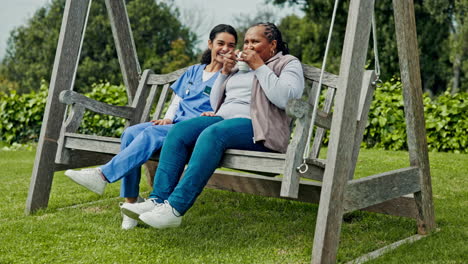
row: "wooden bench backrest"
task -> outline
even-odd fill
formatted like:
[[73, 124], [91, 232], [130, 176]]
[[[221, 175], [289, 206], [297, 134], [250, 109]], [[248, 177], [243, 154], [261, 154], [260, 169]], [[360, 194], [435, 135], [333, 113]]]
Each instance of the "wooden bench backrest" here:
[[[138, 91], [134, 101], [141, 101], [132, 105], [137, 108], [143, 108], [136, 113], [141, 112], [141, 116], [137, 117], [130, 125], [162, 118], [165, 112], [165, 108], [174, 95], [169, 86], [187, 70], [187, 67], [168, 74], [153, 74], [150, 70], [146, 70], [142, 77], [142, 80], [147, 79], [144, 83], [146, 87], [138, 87], [143, 89], [139, 95]], [[319, 126], [316, 130], [313, 143], [311, 150], [310, 158], [317, 158], [320, 152], [321, 146], [326, 130], [330, 128], [331, 121], [331, 117], [330, 113], [332, 108], [334, 96], [335, 95], [338, 81], [338, 76], [330, 73], [325, 72], [323, 77], [322, 84], [323, 85], [322, 92], [325, 96], [322, 107], [318, 113], [319, 117], [316, 122]], [[303, 64], [304, 77], [306, 81], [306, 87], [303, 95], [309, 98], [309, 103], [313, 103], [314, 96], [308, 96], [315, 94], [318, 86], [320, 75], [320, 69], [304, 64]], [[139, 96], [144, 96], [141, 98], [136, 98]], [[153, 104], [157, 101], [156, 105]]]

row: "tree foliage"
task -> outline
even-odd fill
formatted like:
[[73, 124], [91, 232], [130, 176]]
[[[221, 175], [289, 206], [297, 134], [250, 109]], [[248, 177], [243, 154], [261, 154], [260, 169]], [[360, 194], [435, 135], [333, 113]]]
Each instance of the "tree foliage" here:
[[[18, 27], [11, 32], [5, 56], [0, 67], [0, 80], [8, 80], [8, 87], [17, 87], [18, 92], [37, 90], [41, 79], [49, 80], [51, 73], [65, 4], [65, 0], [54, 0], [49, 4], [37, 10], [33, 17], [23, 26]], [[157, 72], [164, 72], [175, 65], [181, 65], [185, 66], [193, 62], [194, 56], [193, 52], [196, 36], [187, 27], [182, 25], [178, 19], [178, 10], [162, 1], [146, 0], [127, 0], [126, 5], [133, 33], [135, 43], [140, 64], [142, 68], [150, 68]], [[107, 81], [113, 84], [122, 84], [122, 78], [106, 8], [103, 0], [92, 2], [75, 84], [76, 90], [85, 92], [90, 90], [91, 84], [103, 81]], [[166, 56], [164, 54], [178, 52], [178, 56]]]
[[[420, 52], [421, 71], [424, 90], [439, 93], [445, 91], [454, 78], [453, 62], [458, 56], [461, 62], [459, 83], [463, 83], [466, 77], [465, 63], [466, 57], [466, 40], [468, 31], [464, 22], [468, 0], [435, 0], [431, 1], [415, 0], [415, 11]], [[280, 27], [290, 45], [291, 53], [297, 56], [304, 62], [317, 66], [321, 66], [333, 9], [334, 1], [324, 0], [305, 1], [297, 0], [266, 0], [277, 5], [300, 5], [305, 14], [302, 18], [293, 15], [285, 18], [280, 22]], [[381, 78], [387, 80], [395, 76], [399, 76], [399, 66], [392, 2], [391, 0], [380, 0], [375, 2], [375, 8], [378, 42], [378, 48], [382, 74]], [[340, 1], [337, 13], [327, 65], [327, 70], [334, 73], [338, 72], [346, 24], [349, 1]], [[369, 47], [368, 64], [373, 65], [372, 40]], [[454, 42], [458, 43], [458, 50], [454, 49]], [[456, 40], [450, 41], [456, 36]]]

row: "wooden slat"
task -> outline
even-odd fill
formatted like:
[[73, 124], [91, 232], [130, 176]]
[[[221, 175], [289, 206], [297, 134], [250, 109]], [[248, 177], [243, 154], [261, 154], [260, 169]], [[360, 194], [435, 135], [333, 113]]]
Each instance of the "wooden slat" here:
[[[313, 141], [309, 158], [318, 158], [319, 156], [323, 141], [324, 138], [326, 133], [326, 127], [321, 126], [323, 127], [317, 127]], [[332, 112], [331, 111], [336, 90], [334, 89], [328, 88], [325, 96], [325, 100], [323, 106], [322, 111], [329, 114]], [[330, 117], [330, 121], [332, 119], [331, 115]], [[328, 130], [331, 126], [331, 124], [328, 128]]]
[[348, 212], [381, 203], [388, 200], [419, 191], [420, 189], [418, 177], [419, 177], [419, 169], [415, 167], [409, 167], [387, 172], [372, 176], [350, 181], [346, 188], [344, 201], [345, 201], [344, 211]]
[[[354, 171], [357, 163], [360, 149], [361, 143], [363, 139], [364, 133], [367, 123], [370, 106], [372, 102], [373, 94], [375, 87], [373, 83], [376, 77], [374, 71], [365, 71], [363, 77], [362, 85], [362, 89], [360, 95], [358, 112], [357, 119], [356, 128], [356, 132], [353, 149], [351, 166], [352, 166], [351, 170]], [[355, 173], [349, 174], [349, 180], [353, 179]]]
[[104, 114], [109, 115], [115, 116], [127, 119], [131, 119], [134, 115], [134, 108], [127, 106], [117, 106], [108, 104], [91, 99], [83, 95], [73, 91], [68, 90], [60, 92], [60, 102], [70, 105], [73, 104], [81, 104], [86, 108], [96, 113]]
[[[301, 175], [297, 169], [302, 162], [303, 158], [303, 154], [308, 140], [308, 133], [310, 126], [311, 122], [312, 110], [304, 109], [305, 113], [301, 118], [297, 118], [295, 123], [296, 125], [291, 141], [289, 143], [286, 154], [284, 164], [284, 169], [280, 195], [284, 197], [297, 198], [299, 190], [299, 184]], [[308, 108], [308, 103], [304, 101], [307, 105]]]
[[98, 150], [102, 153], [112, 154], [116, 154], [120, 152], [120, 139], [116, 138], [100, 136], [88, 135], [79, 134], [71, 133], [65, 133], [64, 142], [65, 147], [71, 149], [75, 149], [89, 151], [94, 151]]
[[57, 148], [57, 143], [65, 111], [65, 105], [61, 104], [58, 99], [59, 95], [62, 90], [71, 90], [75, 79], [76, 71], [89, 11], [90, 4], [90, 0], [75, 1], [69, 0], [66, 1], [52, 73], [47, 101], [36, 153], [26, 205], [25, 213], [29, 214], [41, 208], [47, 207], [52, 181], [54, 170], [54, 161]]
[[425, 126], [424, 111], [422, 95], [422, 89], [420, 73], [419, 56], [414, 8], [413, 1], [400, 1], [394, 0], [393, 3], [399, 59], [403, 92], [407, 133], [408, 147], [410, 159], [410, 165], [419, 167], [421, 172], [420, 176], [421, 192], [415, 193], [415, 199], [419, 208], [418, 231], [421, 234], [425, 234], [436, 228], [434, 210], [433, 206], [432, 189]]
[[221, 166], [227, 168], [245, 170], [252, 171], [256, 171], [281, 174], [284, 170], [284, 162], [285, 154], [271, 153], [250, 151], [234, 150], [227, 150], [221, 162]]
[[158, 89], [158, 85], [152, 85], [146, 102], [145, 107], [142, 114], [140, 122], [142, 123], [144, 122], [148, 122], [150, 118], [150, 114], [152, 107], [153, 104], [156, 99], [156, 97]]
[[110, 23], [113, 35], [123, 79], [127, 90], [128, 102], [131, 104], [136, 93], [139, 80], [140, 67], [139, 64], [134, 41], [128, 16], [124, 0], [105, 0], [106, 5], [110, 19]]
[[153, 119], [160, 119], [161, 117], [164, 106], [165, 103], [169, 93], [170, 92], [168, 91], [173, 89], [169, 89], [169, 84], [165, 84], [162, 89], [161, 93], [159, 97], [159, 100], [155, 109], [152, 120]]
[[[307, 102], [301, 99], [290, 99], [287, 104], [286, 110], [289, 116], [298, 119], [302, 118], [306, 113], [310, 120], [312, 112], [313, 106]], [[320, 110], [317, 110], [316, 118], [315, 121], [315, 125], [326, 129], [330, 129], [331, 125], [332, 118], [332, 114], [328, 114]], [[307, 138], [307, 135], [304, 136]], [[297, 126], [296, 129], [297, 131]], [[308, 131], [308, 126], [307, 129]]]
[[[320, 78], [321, 69], [319, 69], [310, 65], [304, 64], [302, 64], [305, 79], [310, 80], [317, 82], [319, 82]], [[324, 72], [324, 75], [322, 80], [322, 84], [326, 86], [334, 88], [338, 88], [338, 79], [339, 79], [337, 75], [326, 72]]]
[[114, 155], [110, 154], [95, 152], [84, 151], [80, 150], [68, 149], [70, 160], [74, 161], [69, 164], [57, 164], [55, 168], [56, 171], [60, 171], [70, 169], [80, 168], [99, 165], [104, 164], [111, 160]]
[[350, 170], [353, 145], [356, 128], [356, 119], [360, 92], [371, 27], [371, 14], [373, 13], [374, 1], [364, 0], [351, 0], [349, 10], [340, 68], [340, 79], [334, 106], [334, 111], [330, 136], [330, 142], [327, 155], [327, 164], [324, 174], [323, 189], [321, 194], [312, 253], [313, 263], [335, 263], [341, 228], [345, 188], [350, 174], [355, 173]]
[[150, 75], [150, 76], [147, 83], [150, 85], [163, 85], [169, 83], [171, 83], [175, 81], [186, 71], [188, 67], [184, 67], [186, 68], [183, 68], [167, 74], [154, 74]]
[[147, 102], [147, 99], [150, 88], [150, 85], [147, 84], [147, 80], [149, 77], [153, 72], [153, 71], [148, 69], [144, 71], [140, 81], [138, 85], [138, 88], [135, 94], [134, 99], [132, 103], [132, 107], [135, 109], [132, 117], [128, 121], [127, 125], [130, 126], [135, 125], [141, 123], [143, 113], [146, 107], [145, 103]]
[[84, 105], [78, 104], [73, 106], [67, 119], [63, 124], [61, 130], [59, 139], [57, 143], [57, 150], [55, 158], [55, 163], [60, 164], [65, 164], [70, 163], [70, 158], [69, 149], [66, 148], [64, 144], [64, 137], [65, 133], [76, 132], [78, 129], [81, 123], [85, 110]]

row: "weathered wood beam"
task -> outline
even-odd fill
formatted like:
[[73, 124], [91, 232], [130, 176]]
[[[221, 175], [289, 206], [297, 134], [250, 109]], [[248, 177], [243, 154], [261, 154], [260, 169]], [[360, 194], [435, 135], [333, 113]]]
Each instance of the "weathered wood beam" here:
[[414, 194], [417, 205], [420, 213], [418, 219], [418, 232], [423, 235], [436, 228], [434, 209], [433, 205], [432, 190], [427, 142], [425, 130], [424, 108], [423, 104], [421, 79], [420, 75], [419, 54], [414, 8], [414, 4], [412, 0], [393, 0], [394, 16], [395, 20], [397, 43], [403, 91], [406, 124], [407, 128], [407, 137], [409, 153], [410, 165], [420, 168], [420, 177], [421, 191]]
[[139, 64], [132, 32], [124, 0], [104, 0], [108, 11], [112, 31], [122, 74], [125, 86], [126, 86], [129, 105], [131, 104], [136, 93], [139, 80], [139, 75], [141, 70]]
[[[206, 187], [208, 188], [238, 192], [269, 197], [279, 198], [317, 204], [320, 199], [321, 183], [309, 181], [300, 181], [298, 197], [294, 199], [280, 196], [281, 182], [281, 178], [275, 178], [262, 176], [229, 171], [217, 170], [210, 179]], [[415, 205], [414, 198], [405, 196], [396, 198], [367, 207], [359, 210], [405, 217], [415, 218], [417, 214], [417, 210]], [[351, 208], [345, 202], [345, 208]]]
[[[367, 124], [368, 116], [373, 97], [375, 86], [373, 83], [376, 78], [375, 71], [365, 71], [364, 73], [361, 93], [360, 94], [359, 104], [356, 127], [356, 135], [353, 144], [354, 144], [352, 158], [352, 166], [351, 170], [354, 171], [357, 163], [360, 150], [361, 143], [363, 139], [365, 129]], [[354, 177], [354, 173], [351, 173], [349, 177], [350, 181]]]
[[281, 174], [284, 170], [284, 164], [285, 154], [247, 151], [228, 149], [225, 153], [223, 158], [221, 162], [221, 166], [229, 168], [252, 171], [256, 171]]
[[340, 80], [336, 96], [326, 164], [317, 220], [312, 255], [312, 263], [335, 263], [338, 247], [342, 220], [345, 188], [350, 174], [354, 173], [352, 164], [353, 144], [356, 131], [356, 118], [358, 110], [360, 92], [371, 27], [371, 17], [375, 2], [371, 0], [351, 0], [349, 10], [340, 68]]
[[95, 151], [98, 149], [100, 153], [112, 154], [116, 154], [120, 152], [120, 138], [105, 137], [101, 136], [87, 135], [72, 133], [65, 133], [64, 144], [65, 148], [72, 149], [77, 149], [87, 151]]
[[65, 105], [61, 104], [58, 99], [60, 92], [64, 90], [71, 90], [74, 83], [80, 53], [85, 30], [91, 2], [90, 0], [75, 1], [67, 0], [65, 6], [62, 22], [49, 89], [37, 150], [27, 199], [25, 213], [29, 214], [41, 208], [47, 207], [53, 177], [55, 156], [57, 149], [57, 142], [64, 116], [65, 110]]
[[411, 218], [417, 218], [418, 212], [415, 201], [413, 196], [406, 195], [401, 197], [396, 198], [374, 205], [362, 209], [360, 210], [379, 213], [397, 216]]
[[167, 83], [173, 82], [179, 78], [187, 69], [189, 67], [185, 67], [185, 68], [180, 69], [170, 73], [164, 74], [151, 74], [148, 79], [148, 84], [151, 85], [163, 85]]
[[348, 212], [378, 204], [391, 199], [396, 198], [419, 191], [420, 190], [419, 181], [419, 169], [415, 167], [409, 167], [379, 174], [351, 181], [347, 184], [344, 200], [344, 211]]
[[73, 104], [81, 104], [85, 108], [90, 110], [96, 113], [111, 115], [122, 118], [129, 119], [134, 115], [134, 108], [127, 106], [120, 106], [112, 105], [94, 100], [74, 91], [67, 90], [61, 92], [59, 96], [59, 102], [70, 105]]
[[[303, 71], [304, 73], [304, 77], [309, 80], [313, 80], [314, 81], [319, 82], [320, 79], [321, 69], [315, 67], [310, 65], [304, 64], [302, 64]], [[338, 88], [338, 84], [339, 78], [337, 75], [326, 72], [324, 72], [324, 75], [322, 80], [322, 84], [326, 86], [334, 88]]]
[[301, 181], [298, 197], [294, 199], [280, 196], [281, 185], [282, 181], [280, 178], [275, 178], [229, 171], [216, 170], [205, 187], [210, 188], [257, 195], [295, 200], [312, 203], [318, 203], [320, 197], [321, 183], [309, 181]]
[[71, 160], [70, 164], [57, 164], [55, 168], [56, 171], [60, 171], [70, 169], [80, 168], [104, 164], [111, 160], [114, 155], [113, 154], [109, 154], [79, 150], [68, 150], [69, 159]]

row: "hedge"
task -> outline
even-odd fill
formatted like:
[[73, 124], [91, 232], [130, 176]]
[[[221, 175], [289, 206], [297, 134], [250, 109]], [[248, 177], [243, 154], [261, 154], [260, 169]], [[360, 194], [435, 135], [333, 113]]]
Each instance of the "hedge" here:
[[[427, 94], [423, 95], [427, 137], [429, 150], [462, 153], [467, 153], [468, 107], [468, 92], [452, 94], [447, 92], [431, 100]], [[362, 146], [368, 148], [376, 148], [392, 150], [406, 150], [406, 128], [402, 95], [402, 86], [399, 80], [393, 79], [384, 83], [376, 89], [373, 102], [370, 109], [368, 125], [365, 132]], [[47, 84], [43, 82], [38, 92], [19, 95], [13, 91], [7, 94], [0, 92], [0, 141], [10, 144], [37, 141], [40, 130], [47, 94]], [[111, 136], [120, 136], [124, 128], [125, 120], [117, 118], [86, 112], [80, 129], [82, 133]], [[92, 86], [92, 91], [85, 96], [107, 103], [117, 105], [126, 105], [127, 99], [124, 87], [101, 83]]]

